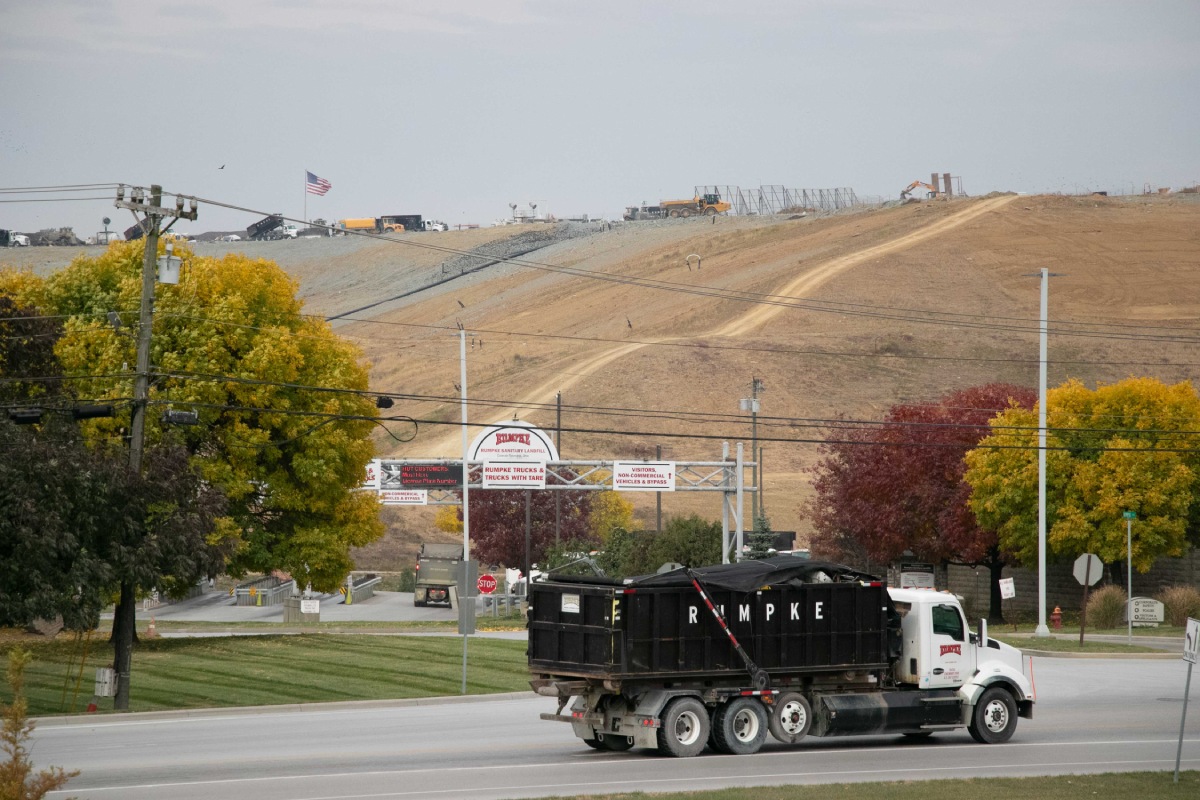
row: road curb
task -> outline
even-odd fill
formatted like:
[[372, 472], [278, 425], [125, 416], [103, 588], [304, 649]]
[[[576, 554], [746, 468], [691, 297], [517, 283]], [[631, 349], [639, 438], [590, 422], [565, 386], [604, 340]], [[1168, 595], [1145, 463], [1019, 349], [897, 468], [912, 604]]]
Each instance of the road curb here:
[[112, 712], [31, 718], [39, 728], [85, 724], [94, 724], [194, 718], [198, 719], [242, 715], [251, 715], [263, 712], [290, 712], [303, 713], [437, 705], [487, 701], [502, 701], [537, 697], [531, 690], [518, 692], [413, 698], [330, 702], [326, 703], [295, 703], [271, 705], [243, 706], [121, 713]]
[[1119, 659], [1152, 660], [1181, 659], [1181, 654], [1175, 653], [1075, 653], [1056, 651], [1045, 651], [1026, 648], [1021, 648], [1021, 652], [1026, 655], [1031, 655], [1040, 657], [1086, 659]]

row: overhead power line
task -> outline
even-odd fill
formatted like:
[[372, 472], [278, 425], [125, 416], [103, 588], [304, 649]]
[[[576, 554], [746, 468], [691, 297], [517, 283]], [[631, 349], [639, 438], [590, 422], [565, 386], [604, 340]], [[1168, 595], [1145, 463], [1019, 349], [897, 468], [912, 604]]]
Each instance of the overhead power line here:
[[[546, 263], [523, 258], [483, 254], [428, 242], [391, 238], [377, 234], [358, 231], [345, 231], [345, 233], [412, 248], [422, 249], [601, 281], [714, 298], [828, 313], [869, 317], [922, 324], [932, 324], [1010, 332], [1035, 333], [1041, 331], [1038, 319], [1002, 317], [925, 309], [918, 310], [810, 299], [689, 284], [632, 276], [623, 276], [599, 271]], [[1055, 320], [1055, 325], [1084, 325], [1102, 330], [1094, 331], [1079, 331], [1058, 327], [1051, 330], [1056, 336], [1081, 336], [1104, 339], [1129, 339], [1193, 343], [1200, 342], [1200, 337], [1186, 338], [1117, 332], [1107, 333], [1102, 329], [1114, 326], [1108, 323], [1070, 322]], [[188, 195], [175, 195], [214, 206], [265, 216], [273, 213], [225, 202]], [[310, 226], [309, 221], [280, 215], [282, 219]], [[992, 323], [982, 324], [977, 320], [1002, 320], [1000, 324]], [[342, 314], [334, 314], [326, 319], [341, 318]], [[403, 294], [407, 296], [428, 287]], [[336, 230], [330, 226], [323, 226], [327, 230]]]

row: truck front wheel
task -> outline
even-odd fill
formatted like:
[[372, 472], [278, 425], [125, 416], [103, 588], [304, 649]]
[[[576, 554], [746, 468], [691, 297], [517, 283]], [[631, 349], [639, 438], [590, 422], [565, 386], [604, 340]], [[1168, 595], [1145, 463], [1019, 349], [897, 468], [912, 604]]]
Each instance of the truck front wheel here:
[[784, 692], [778, 696], [769, 716], [769, 729], [774, 738], [785, 744], [796, 744], [807, 735], [811, 726], [811, 706], [803, 695], [793, 692]]
[[1007, 742], [1014, 735], [1017, 722], [1017, 707], [1012, 695], [1005, 688], [993, 687], [984, 691], [973, 710], [968, 730], [973, 739], [979, 743], [990, 744]]
[[718, 708], [713, 718], [713, 736], [717, 749], [722, 752], [735, 755], [752, 754], [760, 750], [766, 738], [768, 725], [767, 714], [761, 701], [751, 697], [739, 697]]
[[677, 757], [690, 757], [699, 754], [704, 748], [707, 742], [709, 731], [709, 715], [704, 705], [695, 698], [683, 697], [674, 700], [667, 706], [662, 715], [660, 728], [658, 732], [658, 750], [665, 755]]

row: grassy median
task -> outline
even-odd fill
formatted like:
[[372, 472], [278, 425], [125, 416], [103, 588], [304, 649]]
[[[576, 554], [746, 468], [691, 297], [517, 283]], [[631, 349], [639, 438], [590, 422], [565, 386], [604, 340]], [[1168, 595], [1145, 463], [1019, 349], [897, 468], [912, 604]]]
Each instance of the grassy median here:
[[[130, 711], [147, 711], [215, 707], [428, 697], [461, 694], [463, 640], [456, 636], [349, 635], [322, 633], [312, 634], [142, 640], [134, 649]], [[113, 652], [105, 639], [97, 635], [89, 642], [63, 639], [47, 642], [24, 641], [16, 645], [32, 651], [35, 658], [26, 671], [26, 691], [32, 716], [82, 712], [92, 700], [96, 667], [110, 666]], [[468, 647], [467, 693], [476, 694], [529, 690], [525, 641], [471, 638]], [[101, 712], [112, 707], [111, 697], [97, 702]], [[0, 698], [7, 702], [7, 687], [0, 689]]]
[[[1173, 771], [1120, 773], [1029, 778], [988, 778], [890, 783], [861, 783], [795, 786], [761, 787], [678, 793], [642, 793], [587, 795], [585, 800], [861, 800], [866, 797], [881, 800], [1075, 800], [1112, 800], [1135, 797], [1139, 800], [1173, 800], [1196, 797], [1200, 792], [1200, 771], [1181, 772], [1179, 782], [1173, 783]], [[549, 800], [568, 800], [563, 797]]]

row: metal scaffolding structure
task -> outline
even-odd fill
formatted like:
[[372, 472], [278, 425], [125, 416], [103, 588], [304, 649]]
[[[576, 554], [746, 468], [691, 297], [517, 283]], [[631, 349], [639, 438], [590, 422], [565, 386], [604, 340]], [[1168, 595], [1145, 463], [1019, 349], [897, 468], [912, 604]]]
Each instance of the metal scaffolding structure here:
[[[705, 462], [675, 462], [675, 491], [722, 492], [722, 561], [727, 563], [738, 558], [743, 549], [745, 529], [743, 525], [745, 493], [757, 493], [758, 487], [745, 485], [745, 471], [756, 466], [755, 462], [743, 460], [743, 443], [737, 443], [735, 457], [731, 458], [729, 444], [725, 443], [721, 461]], [[590, 491], [613, 490], [613, 460], [571, 461], [545, 461], [545, 490], [557, 491], [570, 490]], [[461, 459], [379, 459], [379, 492], [406, 489], [401, 480], [402, 466], [462, 465]], [[461, 500], [455, 487], [427, 489], [427, 505], [459, 505]], [[467, 461], [467, 491], [483, 490], [483, 461]]]
[[833, 211], [861, 205], [853, 189], [846, 187], [822, 189], [789, 188], [783, 185], [762, 185], [757, 188], [744, 188], [734, 185], [707, 185], [695, 187], [696, 196], [714, 192], [731, 205], [730, 214], [743, 216], [780, 214], [795, 211]]

